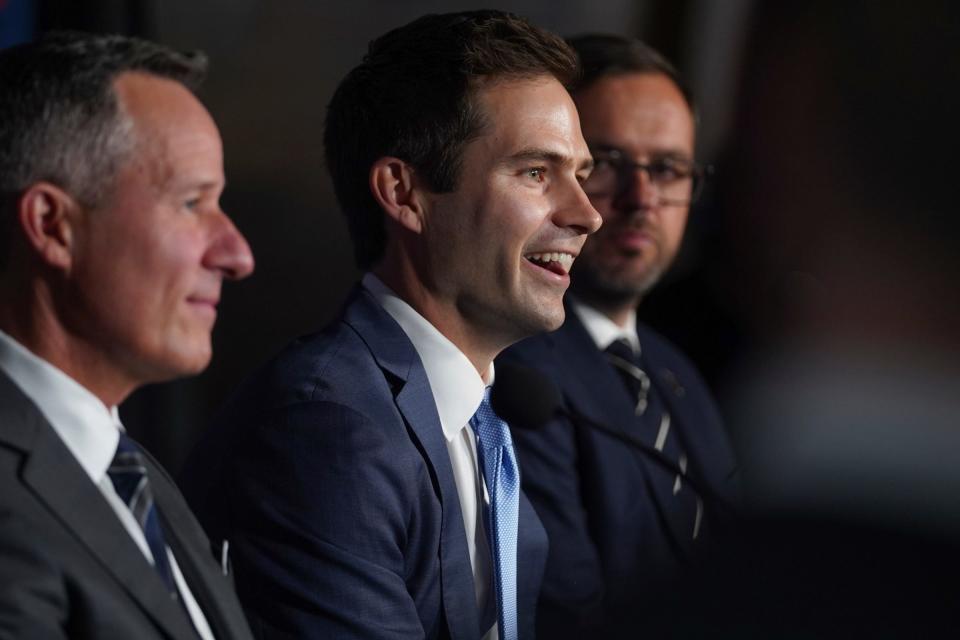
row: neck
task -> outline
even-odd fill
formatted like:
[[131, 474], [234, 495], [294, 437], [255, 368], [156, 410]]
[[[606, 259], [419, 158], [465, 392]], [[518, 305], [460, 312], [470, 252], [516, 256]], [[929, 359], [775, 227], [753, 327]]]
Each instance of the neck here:
[[489, 368], [494, 358], [508, 345], [482, 335], [463, 316], [458, 309], [455, 301], [444, 297], [436, 292], [410, 269], [382, 263], [371, 271], [399, 297], [416, 311], [459, 349], [473, 365], [481, 377], [487, 382]]
[[620, 307], [616, 308], [606, 308], [608, 309], [599, 308], [597, 309], [618, 326], [622, 328], [626, 327], [630, 317], [631, 311], [633, 311], [633, 307]]
[[640, 301], [640, 295], [616, 297], [601, 295], [587, 290], [575, 289], [574, 294], [580, 301], [601, 313], [620, 327], [626, 327], [633, 311], [635, 311]]
[[[31, 295], [18, 295], [5, 286], [0, 293], [0, 328], [33, 354], [56, 367], [92, 393], [108, 407], [117, 405], [132, 392], [136, 385], [118, 372], [104, 355], [85, 341], [70, 333], [55, 312], [56, 307], [47, 289], [41, 286], [32, 288]], [[30, 290], [29, 287], [18, 291]]]

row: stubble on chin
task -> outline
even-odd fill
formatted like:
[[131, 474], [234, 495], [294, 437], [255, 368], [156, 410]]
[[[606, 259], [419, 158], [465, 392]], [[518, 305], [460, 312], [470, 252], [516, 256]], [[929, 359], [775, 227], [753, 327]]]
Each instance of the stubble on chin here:
[[665, 270], [661, 264], [652, 264], [641, 273], [623, 273], [613, 269], [600, 266], [589, 260], [580, 260], [571, 273], [571, 292], [585, 302], [607, 308], [617, 308], [637, 304], [659, 281]]

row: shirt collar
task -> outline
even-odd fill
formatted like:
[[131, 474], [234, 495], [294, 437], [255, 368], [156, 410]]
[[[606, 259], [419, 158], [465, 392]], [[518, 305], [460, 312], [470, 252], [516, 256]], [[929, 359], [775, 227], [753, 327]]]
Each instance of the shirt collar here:
[[0, 330], [0, 367], [38, 408], [95, 484], [101, 481], [114, 457], [122, 428], [116, 406], [108, 408], [92, 393], [55, 366], [34, 354], [4, 332]]
[[[431, 388], [443, 431], [447, 440], [452, 441], [468, 423], [480, 405], [487, 385], [467, 357], [448, 339], [427, 320], [386, 286], [381, 280], [370, 272], [363, 277], [362, 284], [401, 327], [414, 346], [424, 367]], [[494, 373], [492, 362], [487, 376], [492, 385]]]
[[588, 333], [600, 350], [604, 350], [617, 340], [623, 339], [629, 343], [635, 354], [639, 355], [641, 351], [637, 330], [637, 316], [635, 310], [631, 309], [625, 326], [621, 327], [601, 312], [570, 296], [570, 301], [574, 311], [584, 325]]

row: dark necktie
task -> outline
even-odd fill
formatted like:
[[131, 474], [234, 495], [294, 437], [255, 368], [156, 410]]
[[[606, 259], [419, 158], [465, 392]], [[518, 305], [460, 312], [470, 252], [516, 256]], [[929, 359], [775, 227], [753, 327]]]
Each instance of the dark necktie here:
[[137, 444], [125, 434], [121, 432], [118, 447], [114, 458], [108, 470], [108, 474], [114, 485], [117, 494], [127, 506], [142, 530], [154, 559], [154, 566], [173, 598], [179, 597], [167, 554], [165, 540], [148, 478], [143, 454]]
[[[605, 349], [606, 358], [619, 374], [627, 389], [633, 403], [640, 439], [656, 449], [685, 473], [687, 469], [688, 460], [679, 440], [671, 426], [671, 416], [646, 371], [642, 360], [626, 339], [617, 339]], [[674, 496], [665, 507], [669, 517], [680, 531], [688, 531], [693, 540], [699, 536], [703, 513], [702, 501], [683, 481], [682, 475], [675, 475], [668, 487], [664, 485], [663, 479], [656, 482], [661, 486], [661, 493]]]

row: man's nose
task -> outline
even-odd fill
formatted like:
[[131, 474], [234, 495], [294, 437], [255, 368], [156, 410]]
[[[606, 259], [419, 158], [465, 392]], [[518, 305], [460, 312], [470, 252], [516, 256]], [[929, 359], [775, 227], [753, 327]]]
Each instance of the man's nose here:
[[204, 264], [207, 268], [220, 271], [227, 279], [241, 279], [250, 275], [254, 269], [254, 258], [249, 245], [244, 237], [226, 214], [220, 212], [212, 241], [204, 258]]
[[616, 196], [613, 202], [618, 209], [633, 210], [645, 210], [657, 206], [659, 199], [659, 187], [651, 178], [648, 167], [636, 165], [623, 171], [619, 177]]
[[558, 212], [558, 216], [555, 221], [558, 226], [575, 228], [579, 234], [591, 234], [598, 230], [602, 223], [602, 218], [593, 206], [578, 180], [573, 182], [570, 192], [570, 199], [566, 206], [561, 207]]

